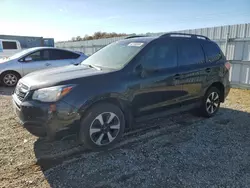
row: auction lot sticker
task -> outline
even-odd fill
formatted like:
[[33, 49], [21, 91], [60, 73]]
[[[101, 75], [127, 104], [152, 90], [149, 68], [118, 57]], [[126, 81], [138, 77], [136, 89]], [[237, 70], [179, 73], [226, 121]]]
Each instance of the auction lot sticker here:
[[140, 47], [145, 43], [139, 43], [133, 42], [135, 43], [129, 43], [128, 46]]

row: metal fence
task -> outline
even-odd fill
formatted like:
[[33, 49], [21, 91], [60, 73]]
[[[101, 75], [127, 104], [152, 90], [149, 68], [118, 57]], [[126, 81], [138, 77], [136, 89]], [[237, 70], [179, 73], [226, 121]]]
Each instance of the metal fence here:
[[[193, 34], [198, 34], [206, 36], [215, 41], [219, 45], [226, 56], [228, 60], [230, 60], [232, 67], [230, 74], [230, 80], [233, 87], [246, 88], [250, 89], [250, 23], [246, 24], [231, 25], [216, 27], [196, 29], [191, 30], [173, 31], [174, 32], [186, 33]], [[117, 37], [113, 38], [103, 39], [86, 41], [68, 42], [62, 42], [56, 43], [56, 47], [58, 47], [83, 52], [88, 55], [91, 55], [98, 50], [107, 45], [115, 41], [120, 40], [126, 37]], [[158, 36], [164, 33], [150, 33], [149, 36]]]

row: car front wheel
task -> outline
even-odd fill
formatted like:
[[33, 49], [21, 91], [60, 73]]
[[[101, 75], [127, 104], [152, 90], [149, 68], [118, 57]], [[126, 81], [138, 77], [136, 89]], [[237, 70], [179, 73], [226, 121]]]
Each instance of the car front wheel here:
[[106, 149], [110, 147], [116, 143], [122, 136], [124, 131], [125, 126], [125, 122], [123, 113], [119, 107], [115, 105], [108, 103], [101, 103], [96, 105], [89, 109], [82, 119], [80, 129], [79, 137], [79, 141], [87, 148], [93, 150], [97, 150]]
[[1, 82], [4, 86], [8, 87], [12, 87], [15, 86], [20, 78], [20, 77], [17, 73], [9, 71], [4, 73], [1, 75]]

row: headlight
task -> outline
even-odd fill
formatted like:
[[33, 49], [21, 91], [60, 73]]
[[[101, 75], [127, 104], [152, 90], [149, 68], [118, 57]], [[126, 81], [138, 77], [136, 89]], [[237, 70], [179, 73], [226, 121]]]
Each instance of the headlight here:
[[33, 100], [37, 100], [43, 102], [54, 102], [58, 100], [69, 93], [72, 89], [75, 86], [69, 85], [71, 86], [68, 85], [64, 86], [58, 86], [46, 88], [36, 90], [33, 94], [32, 98]]

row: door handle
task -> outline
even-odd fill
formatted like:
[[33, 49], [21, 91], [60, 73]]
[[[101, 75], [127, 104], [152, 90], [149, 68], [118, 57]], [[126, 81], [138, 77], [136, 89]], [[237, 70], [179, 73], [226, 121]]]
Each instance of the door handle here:
[[208, 73], [212, 72], [211, 71], [211, 68], [207, 68], [204, 70]]
[[174, 80], [179, 80], [181, 76], [179, 75], [181, 74], [177, 74], [174, 76]]
[[47, 66], [48, 66], [52, 65], [49, 63], [44, 64]]

